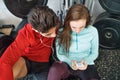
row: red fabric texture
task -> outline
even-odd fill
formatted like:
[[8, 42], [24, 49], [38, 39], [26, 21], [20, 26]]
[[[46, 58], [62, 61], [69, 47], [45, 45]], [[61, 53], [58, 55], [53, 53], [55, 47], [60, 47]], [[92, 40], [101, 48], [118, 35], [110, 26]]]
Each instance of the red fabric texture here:
[[[22, 56], [24, 56], [33, 61], [40, 62], [49, 62], [49, 58], [51, 53], [51, 49], [50, 46], [52, 46], [52, 41], [53, 43], [54, 38], [48, 38], [41, 35], [37, 32], [35, 32], [32, 28], [30, 24], [26, 24], [19, 32], [16, 38], [12, 44], [11, 42], [11, 45], [7, 48], [2, 56], [1, 55], [0, 62], [0, 80], [13, 80], [12, 66], [13, 66], [18, 59]], [[42, 41], [39, 40], [41, 39]]]

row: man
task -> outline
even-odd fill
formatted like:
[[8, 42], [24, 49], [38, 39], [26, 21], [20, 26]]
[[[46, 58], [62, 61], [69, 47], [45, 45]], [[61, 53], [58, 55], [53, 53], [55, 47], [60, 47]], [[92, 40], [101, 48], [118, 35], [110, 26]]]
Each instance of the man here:
[[10, 80], [17, 79], [23, 77], [27, 74], [35, 74], [40, 73], [41, 76], [42, 74], [42, 79], [37, 79], [40, 80], [47, 80], [47, 75], [49, 68], [49, 59], [52, 52], [52, 46], [54, 39], [56, 35], [56, 29], [58, 26], [59, 22], [58, 18], [54, 12], [53, 10], [46, 6], [35, 6], [30, 12], [27, 17], [28, 21], [28, 22], [19, 32], [16, 38], [11, 44], [5, 51], [3, 54], [0, 59], [0, 80]]

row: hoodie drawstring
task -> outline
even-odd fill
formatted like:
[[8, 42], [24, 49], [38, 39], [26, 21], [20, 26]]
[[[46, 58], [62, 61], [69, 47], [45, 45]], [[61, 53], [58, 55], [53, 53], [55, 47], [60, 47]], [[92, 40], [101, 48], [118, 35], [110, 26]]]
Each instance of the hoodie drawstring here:
[[77, 38], [78, 35], [76, 33], [76, 48], [78, 51], [78, 36]]

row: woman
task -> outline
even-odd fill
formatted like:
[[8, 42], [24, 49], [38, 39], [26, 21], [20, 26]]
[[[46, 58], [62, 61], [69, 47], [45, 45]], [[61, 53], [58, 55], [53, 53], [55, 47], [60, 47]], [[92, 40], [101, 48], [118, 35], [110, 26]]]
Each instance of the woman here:
[[[23, 77], [28, 73], [33, 74], [39, 73], [42, 77], [38, 78], [38, 80], [47, 80], [47, 76], [49, 68], [49, 59], [52, 52], [52, 47], [53, 41], [56, 36], [56, 28], [58, 27], [59, 21], [57, 16], [54, 12], [53, 10], [46, 6], [37, 6], [33, 8], [28, 15], [27, 20], [28, 18], [28, 23], [20, 30], [16, 38], [11, 44], [5, 51], [1, 57], [0, 60], [0, 80], [13, 80], [18, 78]], [[26, 62], [26, 66], [25, 64]], [[13, 67], [13, 71], [12, 69]], [[14, 75], [14, 79], [13, 77]]]
[[63, 27], [60, 29], [58, 30], [60, 31], [56, 39], [56, 50], [57, 58], [61, 61], [59, 62], [55, 62], [50, 69], [48, 76], [48, 80], [60, 80], [66, 78], [70, 75], [73, 75], [78, 77], [82, 80], [100, 80], [96, 70], [94, 66], [94, 62], [98, 56], [98, 32], [96, 28], [90, 25], [90, 15], [88, 10], [84, 5], [76, 4], [69, 9], [65, 19]]

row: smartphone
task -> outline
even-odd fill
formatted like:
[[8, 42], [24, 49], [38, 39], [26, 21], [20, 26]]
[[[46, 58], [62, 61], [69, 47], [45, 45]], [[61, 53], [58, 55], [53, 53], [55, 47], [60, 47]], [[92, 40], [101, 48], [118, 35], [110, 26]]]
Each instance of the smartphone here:
[[78, 63], [77, 67], [78, 66], [79, 67], [83, 67], [83, 64], [82, 63]]

